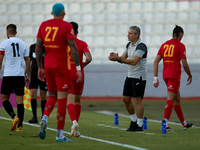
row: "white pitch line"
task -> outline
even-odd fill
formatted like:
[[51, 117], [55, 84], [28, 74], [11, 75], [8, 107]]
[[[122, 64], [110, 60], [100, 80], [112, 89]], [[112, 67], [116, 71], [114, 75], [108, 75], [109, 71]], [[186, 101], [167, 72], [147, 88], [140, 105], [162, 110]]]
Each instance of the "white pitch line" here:
[[[110, 111], [105, 111], [107, 110], [103, 111], [95, 111], [98, 113], [107, 115], [112, 116], [114, 116], [115, 113]], [[126, 118], [130, 118], [130, 116], [119, 113], [118, 112], [118, 116]], [[161, 121], [157, 120], [149, 119], [147, 119], [148, 121], [153, 122], [160, 123], [161, 125]], [[182, 124], [168, 121], [168, 124], [170, 124], [182, 126]], [[195, 125], [191, 126], [195, 128], [200, 128], [200, 127], [194, 126]]]
[[[149, 150], [147, 149], [146, 149], [138, 147], [132, 145], [124, 144], [119, 143], [106, 140], [95, 138], [87, 136], [82, 135], [79, 137], [92, 140], [105, 143], [109, 144], [123, 147], [132, 149], [137, 150]], [[38, 127], [39, 129], [39, 125], [32, 124], [24, 122], [22, 123], [30, 126]], [[0, 115], [0, 119], [2, 119], [11, 121], [13, 120], [8, 118], [2, 117]], [[57, 131], [57, 129], [49, 128], [47, 126], [47, 129], [53, 131]], [[71, 133], [69, 132], [64, 131], [63, 133], [65, 133], [69, 135], [71, 135]]]

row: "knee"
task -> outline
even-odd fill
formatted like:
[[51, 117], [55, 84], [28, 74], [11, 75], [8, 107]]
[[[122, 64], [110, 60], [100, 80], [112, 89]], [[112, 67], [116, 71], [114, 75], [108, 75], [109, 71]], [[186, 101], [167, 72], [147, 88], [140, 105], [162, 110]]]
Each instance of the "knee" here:
[[54, 92], [49, 92], [49, 96], [52, 97], [57, 97], [57, 92], [56, 91]]
[[131, 102], [131, 98], [124, 96], [122, 96], [122, 100], [125, 104], [129, 104]]

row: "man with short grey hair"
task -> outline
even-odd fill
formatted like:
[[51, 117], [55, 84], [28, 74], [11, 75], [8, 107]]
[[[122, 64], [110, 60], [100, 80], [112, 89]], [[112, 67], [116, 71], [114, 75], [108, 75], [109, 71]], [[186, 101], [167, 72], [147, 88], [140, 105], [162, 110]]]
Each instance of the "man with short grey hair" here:
[[[130, 127], [126, 130], [129, 131], [139, 132], [143, 131], [142, 125], [143, 125], [144, 106], [142, 101], [145, 89], [147, 74], [146, 68], [147, 60], [147, 48], [145, 44], [141, 41], [140, 36], [140, 28], [136, 26], [131, 26], [128, 31], [128, 40], [131, 41], [127, 43], [126, 48], [123, 54], [119, 58], [118, 53], [111, 52], [109, 57], [108, 57], [110, 61], [117, 61], [120, 63], [128, 64], [128, 72], [124, 85], [124, 87], [122, 99], [126, 107], [126, 108], [130, 115], [131, 121]], [[134, 106], [131, 100], [132, 96], [133, 97], [136, 105], [137, 115], [136, 115], [135, 111]]]

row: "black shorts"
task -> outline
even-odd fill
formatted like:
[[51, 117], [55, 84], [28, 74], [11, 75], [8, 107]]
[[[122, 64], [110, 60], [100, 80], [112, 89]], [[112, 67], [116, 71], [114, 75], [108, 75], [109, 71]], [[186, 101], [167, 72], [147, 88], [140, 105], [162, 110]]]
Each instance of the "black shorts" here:
[[38, 78], [38, 72], [32, 71], [31, 74], [31, 81], [29, 85], [29, 89], [38, 89], [38, 85], [40, 87], [40, 91], [41, 90], [47, 91], [47, 89], [46, 81], [44, 82], [39, 79]]
[[144, 95], [146, 83], [145, 79], [143, 82], [141, 77], [140, 79], [134, 78], [129, 78], [127, 77], [124, 84], [123, 96], [126, 96], [137, 97], [141, 96], [142, 100]]
[[7, 77], [8, 76], [4, 77], [3, 78], [1, 86], [1, 94], [10, 95], [11, 93], [15, 93], [15, 95], [22, 96], [24, 95], [24, 92], [25, 80], [24, 76], [9, 76]]

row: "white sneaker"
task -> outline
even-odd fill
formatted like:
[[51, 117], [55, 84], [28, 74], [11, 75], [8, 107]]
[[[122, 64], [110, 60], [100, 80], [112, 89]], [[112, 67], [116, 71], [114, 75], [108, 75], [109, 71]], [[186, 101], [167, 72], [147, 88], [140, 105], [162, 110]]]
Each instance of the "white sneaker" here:
[[73, 123], [73, 127], [71, 129], [71, 135], [78, 138], [79, 136], [80, 138], [80, 135], [78, 123]]

